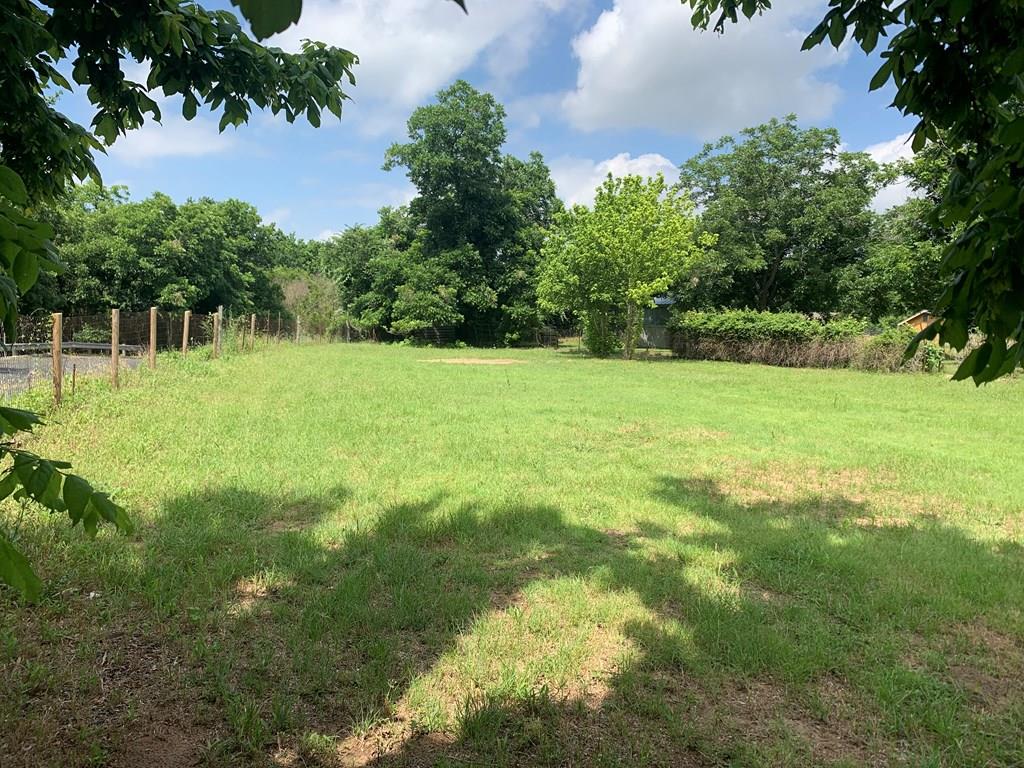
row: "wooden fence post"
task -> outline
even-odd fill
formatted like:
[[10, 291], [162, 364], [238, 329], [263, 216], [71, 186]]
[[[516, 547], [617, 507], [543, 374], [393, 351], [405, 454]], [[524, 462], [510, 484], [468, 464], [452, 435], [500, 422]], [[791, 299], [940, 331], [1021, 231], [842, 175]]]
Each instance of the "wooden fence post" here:
[[111, 309], [111, 382], [114, 389], [119, 388], [119, 309]]
[[213, 358], [218, 358], [220, 347], [221, 323], [221, 311], [218, 309], [213, 318], [213, 347], [212, 354]]
[[296, 322], [295, 339], [296, 343], [300, 343], [301, 325], [301, 318], [298, 316], [296, 316]]
[[62, 384], [63, 380], [62, 357], [62, 313], [54, 313], [52, 316], [53, 321], [52, 334], [52, 371], [53, 379], [54, 399], [55, 405], [60, 405], [62, 398]]
[[157, 329], [157, 307], [150, 307], [150, 328], [149, 351], [149, 365], [150, 369], [156, 369], [156, 363]]
[[186, 310], [184, 314], [183, 323], [182, 343], [181, 350], [184, 356], [188, 350], [189, 330], [191, 315], [192, 314], [191, 310]]
[[277, 340], [279, 343], [281, 339], [282, 325], [281, 313], [279, 311], [277, 318]]
[[250, 320], [250, 350], [254, 351], [255, 349], [256, 321], [257, 317], [255, 313], [252, 313]]

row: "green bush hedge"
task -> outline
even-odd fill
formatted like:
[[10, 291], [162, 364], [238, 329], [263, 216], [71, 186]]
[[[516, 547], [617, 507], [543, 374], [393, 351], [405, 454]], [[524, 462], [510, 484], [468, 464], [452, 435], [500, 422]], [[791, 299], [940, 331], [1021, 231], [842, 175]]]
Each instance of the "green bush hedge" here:
[[838, 341], [855, 338], [863, 334], [868, 326], [865, 322], [853, 319], [844, 319], [822, 322], [798, 313], [777, 313], [746, 310], [726, 310], [718, 312], [690, 311], [679, 313], [670, 324], [670, 329], [676, 333], [704, 341], [735, 342], [806, 342], [818, 340]]
[[726, 310], [718, 312], [688, 311], [677, 314], [670, 324], [673, 353], [683, 358], [755, 363], [792, 367], [851, 367], [869, 370], [937, 370], [942, 367], [943, 353], [933, 345], [922, 345], [915, 358], [907, 362], [903, 355], [915, 332], [904, 326], [891, 328], [875, 336], [865, 335], [869, 325], [864, 321], [848, 318], [823, 322], [797, 313], [776, 313], [745, 310]]

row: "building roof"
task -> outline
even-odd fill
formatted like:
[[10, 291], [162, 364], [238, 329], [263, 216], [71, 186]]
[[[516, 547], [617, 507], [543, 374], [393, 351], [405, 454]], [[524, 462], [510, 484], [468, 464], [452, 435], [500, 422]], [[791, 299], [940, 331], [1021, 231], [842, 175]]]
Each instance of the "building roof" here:
[[924, 309], [902, 320], [900, 324], [906, 324], [923, 316], [931, 316], [931, 310]]

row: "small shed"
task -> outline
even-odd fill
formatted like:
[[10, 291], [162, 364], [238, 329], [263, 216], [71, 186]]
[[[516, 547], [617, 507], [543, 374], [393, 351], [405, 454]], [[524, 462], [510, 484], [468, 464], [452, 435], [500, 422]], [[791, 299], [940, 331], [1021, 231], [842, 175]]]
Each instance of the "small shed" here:
[[640, 342], [641, 347], [660, 349], [667, 349], [671, 347], [670, 334], [667, 327], [671, 316], [670, 309], [677, 301], [669, 296], [658, 296], [653, 299], [654, 306], [644, 308], [643, 325]]
[[927, 327], [932, 321], [935, 318], [929, 310], [922, 310], [900, 322], [900, 325], [906, 325], [918, 332]]

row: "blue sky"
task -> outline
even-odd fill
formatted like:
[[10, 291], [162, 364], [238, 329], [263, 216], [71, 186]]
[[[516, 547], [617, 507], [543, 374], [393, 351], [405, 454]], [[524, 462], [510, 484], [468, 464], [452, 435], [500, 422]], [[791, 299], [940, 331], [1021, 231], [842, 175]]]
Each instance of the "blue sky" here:
[[[913, 124], [889, 107], [892, 91], [866, 92], [877, 62], [852, 45], [800, 53], [801, 38], [822, 15], [825, 4], [816, 0], [787, 0], [761, 18], [729, 28], [724, 36], [690, 30], [688, 9], [675, 0], [469, 0], [470, 15], [441, 0], [305, 0], [302, 23], [270, 42], [292, 50], [306, 37], [351, 49], [362, 58], [341, 122], [329, 117], [320, 129], [256, 113], [249, 125], [218, 134], [214, 117], [206, 113], [189, 123], [180, 118], [180, 104], [166, 100], [163, 124], [150, 124], [117, 143], [99, 163], [106, 184], [127, 184], [136, 200], [160, 189], [178, 200], [202, 196], [235, 197], [254, 203], [264, 217], [305, 238], [322, 237], [356, 223], [373, 223], [380, 205], [406, 203], [414, 191], [400, 170], [385, 173], [380, 168], [386, 146], [404, 138], [407, 114], [459, 76], [494, 94], [508, 109], [509, 152], [523, 156], [535, 149], [545, 154], [563, 200], [585, 202], [606, 172], [667, 173], [698, 150], [705, 141], [794, 111], [805, 125], [836, 126], [849, 150], [868, 150], [884, 161], [907, 153], [903, 141]], [[71, 117], [86, 122], [92, 117], [81, 95], [71, 95], [61, 103]], [[903, 198], [905, 188], [888, 189], [876, 202], [879, 208]]]

